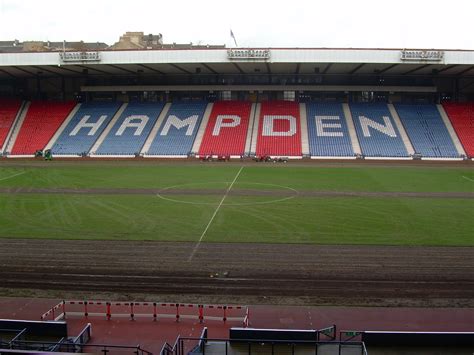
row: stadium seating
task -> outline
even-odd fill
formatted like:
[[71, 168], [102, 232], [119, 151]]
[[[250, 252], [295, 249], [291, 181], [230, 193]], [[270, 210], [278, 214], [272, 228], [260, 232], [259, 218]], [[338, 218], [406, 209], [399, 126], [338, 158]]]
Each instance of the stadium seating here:
[[[164, 107], [164, 103], [130, 103], [110, 129], [101, 144], [97, 141], [121, 106], [120, 102], [93, 102], [83, 104], [61, 133], [51, 149], [55, 155], [79, 155], [89, 153], [95, 142], [96, 155], [109, 155], [132, 156], [139, 153]], [[255, 151], [257, 156], [302, 156], [302, 149], [299, 104], [291, 101], [263, 101], [261, 105]], [[249, 117], [253, 103], [245, 101], [219, 101], [214, 104], [198, 151], [198, 155], [245, 155], [246, 140], [253, 117]], [[349, 105], [362, 154], [367, 157], [409, 157], [394, 119], [386, 103], [353, 103]], [[441, 158], [458, 158], [459, 154], [436, 105], [428, 104], [395, 104], [395, 108], [415, 150], [424, 157]], [[146, 154], [150, 156], [185, 156], [190, 153], [207, 107], [207, 101], [183, 101], [172, 103]], [[337, 103], [310, 103], [306, 104], [310, 155], [316, 157], [353, 157], [354, 153], [342, 105]], [[44, 148], [75, 106], [75, 102], [57, 102], [33, 101], [28, 110], [10, 154], [15, 155], [32, 155], [37, 150]], [[468, 156], [474, 157], [474, 104], [444, 103], [443, 105]], [[2, 99], [0, 103], [0, 147], [3, 146], [21, 105], [21, 101]]]
[[408, 135], [414, 147], [416, 153], [420, 154], [424, 157], [434, 157], [438, 158], [445, 157], [451, 158], [460, 156], [457, 151], [446, 127], [436, 106], [432, 104], [422, 104], [418, 105], [404, 104], [396, 104], [395, 107], [398, 113]]
[[51, 151], [56, 155], [79, 155], [88, 153], [93, 145], [122, 104], [118, 102], [95, 102], [91, 103], [82, 104], [80, 108], [65, 128], [53, 146]]
[[307, 103], [306, 106], [308, 126], [310, 153], [311, 156], [325, 156], [344, 157], [354, 156], [354, 154], [348, 129], [343, 110], [342, 105], [338, 103]]
[[290, 101], [266, 101], [261, 103], [261, 107], [256, 150], [256, 155], [261, 156], [267, 155], [274, 156], [302, 156], [301, 130], [301, 124], [300, 120], [299, 107], [298, 103]]
[[65, 119], [75, 106], [75, 102], [59, 102], [33, 101], [30, 106], [27, 113], [17, 137], [11, 153], [13, 155], [32, 155], [38, 150], [42, 150], [46, 146]]
[[250, 120], [251, 103], [243, 101], [221, 101], [215, 103], [209, 119], [199, 151], [199, 155], [243, 155], [244, 153], [248, 128]]
[[369, 157], [392, 157], [396, 158], [407, 157], [408, 153], [394, 121], [386, 104], [382, 103], [351, 103], [350, 108], [354, 124], [363, 155]]
[[130, 103], [116, 122], [100, 146], [95, 154], [100, 155], [133, 155], [139, 153], [164, 106], [164, 103]]
[[14, 122], [16, 116], [21, 106], [21, 101], [12, 99], [0, 99], [0, 149], [4, 144], [10, 130]]
[[208, 102], [199, 101], [194, 102], [176, 102], [172, 104], [162, 124], [146, 155], [175, 156], [185, 156], [189, 154], [198, 130]]
[[469, 157], [474, 157], [474, 104], [470, 103], [443, 103], [443, 107], [448, 115], [460, 141], [463, 146], [466, 153]]

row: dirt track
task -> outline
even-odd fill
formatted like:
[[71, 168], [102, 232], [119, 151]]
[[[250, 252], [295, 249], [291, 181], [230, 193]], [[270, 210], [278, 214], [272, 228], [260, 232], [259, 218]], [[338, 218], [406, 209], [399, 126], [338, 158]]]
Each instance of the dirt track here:
[[209, 301], [257, 303], [308, 304], [427, 306], [474, 307], [474, 248], [347, 246], [232, 244], [201, 244], [192, 261], [186, 261], [196, 244], [192, 243], [21, 240], [0, 239], [0, 273], [1, 287], [11, 289], [25, 288], [43, 290], [56, 290], [56, 296], [68, 291], [69, 296], [86, 291], [90, 294], [112, 293], [119, 297], [134, 294], [135, 298], [157, 296], [177, 300]]
[[53, 162], [44, 161], [40, 159], [29, 158], [25, 159], [9, 159], [0, 157], [0, 162], [1, 166], [10, 167], [58, 167], [83, 166], [147, 166], [154, 165], [158, 166], [179, 165], [193, 165], [216, 166], [228, 165], [261, 166], [318, 167], [348, 167], [352, 168], [377, 167], [389, 168], [412, 167], [457, 168], [461, 167], [470, 168], [474, 167], [474, 160], [451, 161], [401, 160], [394, 161], [390, 160], [325, 160], [301, 159], [291, 160], [286, 163], [274, 163], [256, 162], [250, 159], [237, 159], [226, 162], [203, 162], [198, 159], [193, 158], [183, 159], [175, 159], [167, 158], [159, 159], [129, 158], [118, 159], [116, 158], [64, 158], [56, 157]]

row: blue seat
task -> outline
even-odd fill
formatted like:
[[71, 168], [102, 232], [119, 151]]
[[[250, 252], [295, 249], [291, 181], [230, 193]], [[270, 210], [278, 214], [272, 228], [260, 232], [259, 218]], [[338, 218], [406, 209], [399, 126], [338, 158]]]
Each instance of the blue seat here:
[[191, 150], [198, 130], [208, 102], [199, 101], [195, 102], [176, 102], [172, 104], [162, 124], [146, 155], [172, 155], [181, 156], [188, 155]]
[[100, 146], [95, 154], [100, 155], [133, 155], [140, 152], [146, 140], [157, 120], [164, 106], [164, 103], [140, 103], [137, 102], [129, 104], [112, 128]]
[[447, 158], [460, 157], [454, 145], [447, 129], [435, 104], [419, 104], [415, 105], [409, 104], [397, 104], [395, 107], [398, 113], [408, 135], [414, 147], [415, 151], [425, 157], [449, 157]]
[[[90, 103], [82, 104], [80, 108], [76, 113], [59, 137], [52, 148], [53, 155], [80, 155], [89, 151], [122, 104], [119, 102], [95, 103]], [[89, 125], [81, 128], [83, 124]], [[95, 123], [96, 127], [92, 127]]]
[[388, 108], [387, 104], [383, 103], [351, 103], [350, 108], [356, 131], [363, 155], [370, 157], [409, 157], [408, 153], [398, 130]]
[[[308, 128], [310, 156], [327, 156], [344, 157], [353, 156], [354, 154], [350, 137], [342, 106], [340, 103], [307, 103], [306, 105]], [[320, 117], [325, 115], [325, 119]]]

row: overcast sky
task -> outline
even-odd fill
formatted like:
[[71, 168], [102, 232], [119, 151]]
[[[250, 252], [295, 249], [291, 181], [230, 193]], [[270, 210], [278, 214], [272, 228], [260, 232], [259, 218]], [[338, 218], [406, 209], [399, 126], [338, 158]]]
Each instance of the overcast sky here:
[[230, 47], [234, 45], [230, 35], [231, 28], [240, 47], [350, 47], [474, 49], [474, 0], [429, 1], [419, 0], [399, 0], [395, 1], [375, 0], [290, 0], [283, 1], [243, 0], [230, 1], [189, 0], [129, 0], [125, 1], [108, 0], [55, 1], [49, 0], [0, 0], [0, 40], [61, 40], [115, 43], [125, 31], [141, 31], [154, 34], [162, 33], [165, 43], [225, 44]]

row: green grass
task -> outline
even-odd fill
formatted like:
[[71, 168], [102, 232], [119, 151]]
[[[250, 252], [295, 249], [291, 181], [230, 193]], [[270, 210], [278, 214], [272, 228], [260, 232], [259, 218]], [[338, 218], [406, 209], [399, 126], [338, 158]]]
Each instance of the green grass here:
[[[464, 176], [474, 180], [474, 170], [467, 168], [400, 167], [396, 168], [368, 167], [339, 167], [327, 168], [283, 166], [257, 166], [245, 167], [243, 174], [239, 178], [239, 182], [267, 182], [304, 190], [359, 191], [411, 191], [434, 192], [465, 192], [473, 190], [473, 182], [462, 177]], [[160, 165], [156, 166], [130, 165], [121, 166], [116, 164], [101, 168], [97, 164], [87, 165], [56, 166], [53, 164], [49, 166], [41, 165], [37, 167], [0, 167], [0, 187], [26, 187], [129, 188], [137, 187], [150, 188], [161, 188], [179, 184], [198, 182], [231, 182], [240, 167], [233, 165]], [[18, 173], [23, 173], [11, 179], [1, 179]]]
[[[243, 242], [400, 245], [438, 245], [451, 246], [474, 245], [474, 198], [342, 197], [296, 197], [286, 201], [270, 203], [278, 197], [264, 196], [228, 196], [219, 210], [204, 237], [203, 242]], [[172, 198], [187, 202], [182, 203], [164, 200], [154, 195], [128, 195], [14, 194], [0, 193], [0, 238], [32, 238], [197, 241], [214, 213], [223, 195], [179, 195]], [[474, 193], [474, 168], [397, 167], [298, 167], [290, 165], [257, 165], [243, 168], [233, 188], [259, 188], [281, 190], [283, 194], [289, 191], [274, 185], [279, 185], [302, 191], [438, 192]], [[225, 189], [235, 177], [241, 166], [220, 164], [182, 165], [145, 165], [125, 163], [105, 164], [42, 164], [31, 167], [0, 166], [0, 188], [42, 188], [53, 187], [76, 188], [153, 188], [158, 189], [181, 184], [198, 184], [183, 186], [205, 190], [212, 188]]]

